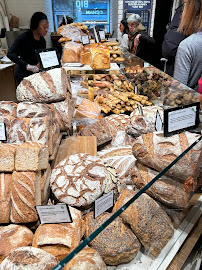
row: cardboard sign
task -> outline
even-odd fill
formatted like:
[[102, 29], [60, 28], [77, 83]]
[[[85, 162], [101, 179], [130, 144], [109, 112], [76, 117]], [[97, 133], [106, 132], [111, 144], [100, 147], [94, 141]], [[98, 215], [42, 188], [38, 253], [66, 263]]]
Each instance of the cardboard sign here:
[[71, 223], [72, 221], [71, 213], [70, 212], [69, 207], [65, 204], [56, 204], [58, 205], [54, 205], [36, 206], [36, 210], [41, 224], [48, 224], [65, 223]]
[[7, 140], [6, 131], [6, 127], [5, 123], [0, 123], [0, 141], [6, 141]]
[[113, 207], [114, 203], [114, 192], [113, 190], [111, 191], [106, 194], [102, 196], [98, 199], [95, 202], [94, 218], [98, 217], [100, 215], [104, 212], [108, 210], [109, 208]]
[[164, 136], [168, 136], [184, 131], [191, 129], [197, 128], [199, 124], [199, 117], [200, 103], [198, 102], [199, 103], [195, 103], [170, 109], [165, 109], [164, 112]]
[[40, 64], [40, 69], [44, 71], [52, 68], [56, 68], [61, 67], [59, 56], [57, 49], [51, 48], [47, 49], [42, 49], [36, 50], [36, 52], [37, 58]]

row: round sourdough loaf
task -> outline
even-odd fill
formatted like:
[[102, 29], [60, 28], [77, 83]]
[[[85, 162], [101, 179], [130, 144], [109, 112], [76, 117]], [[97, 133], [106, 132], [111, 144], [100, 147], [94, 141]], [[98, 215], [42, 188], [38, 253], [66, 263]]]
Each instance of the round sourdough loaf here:
[[0, 264], [9, 254], [9, 253], [19, 247], [26, 246], [31, 246], [33, 238], [33, 234], [31, 230], [24, 226], [12, 224], [11, 224], [7, 226], [1, 226], [0, 229]]
[[72, 206], [78, 206], [76, 207], [85, 206], [83, 207], [89, 206], [102, 194], [105, 188], [107, 181], [107, 170], [100, 158], [86, 154], [76, 154], [68, 157], [60, 162], [52, 172], [50, 182], [52, 191], [58, 200]]
[[40, 270], [50, 270], [59, 263], [58, 259], [56, 258], [52, 255], [40, 249], [39, 249], [32, 247], [20, 247], [10, 253], [8, 257], [2, 262], [0, 266], [0, 270]]

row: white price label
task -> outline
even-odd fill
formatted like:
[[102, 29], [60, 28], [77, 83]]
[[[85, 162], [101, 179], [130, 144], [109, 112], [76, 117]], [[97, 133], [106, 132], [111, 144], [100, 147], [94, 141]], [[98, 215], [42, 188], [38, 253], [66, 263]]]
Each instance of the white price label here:
[[196, 121], [196, 115], [197, 107], [195, 106], [191, 106], [193, 107], [190, 107], [182, 109], [176, 111], [172, 111], [168, 113], [168, 132], [172, 132], [178, 130], [187, 128], [195, 125]]
[[43, 52], [39, 53], [43, 67], [44, 68], [48, 68], [53, 67], [59, 65], [58, 57], [57, 56], [56, 51], [46, 51], [48, 52]]
[[114, 191], [112, 190], [95, 201], [95, 218], [102, 214], [102, 213], [106, 211], [110, 208], [113, 207], [114, 201]]
[[72, 222], [72, 218], [68, 207], [66, 204], [59, 204], [57, 205], [52, 205], [40, 206], [36, 206], [36, 208], [41, 224], [46, 224], [63, 223], [70, 223]]
[[88, 35], [83, 35], [85, 36], [81, 36], [83, 45], [86, 45], [90, 43]]
[[104, 40], [105, 38], [105, 31], [103, 30], [104, 31], [99, 31], [100, 36], [101, 40]]
[[0, 141], [6, 141], [6, 128], [5, 123], [0, 123]]

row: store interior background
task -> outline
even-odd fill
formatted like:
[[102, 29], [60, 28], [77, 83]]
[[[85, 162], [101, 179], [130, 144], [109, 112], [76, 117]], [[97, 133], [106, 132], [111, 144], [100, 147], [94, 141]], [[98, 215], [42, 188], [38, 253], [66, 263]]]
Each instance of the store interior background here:
[[[49, 21], [49, 32], [47, 36], [47, 47], [51, 47], [51, 40], [50, 36], [51, 32], [55, 32], [57, 23], [56, 22], [56, 18], [55, 11], [53, 6], [57, 3], [57, 5], [62, 5], [65, 1], [66, 6], [68, 2], [72, 3], [73, 1], [65, 0], [37, 0], [33, 1], [29, 0], [0, 0], [0, 29], [5, 27], [4, 17], [7, 15], [10, 21], [11, 15], [15, 15], [19, 18], [20, 26], [29, 26], [30, 19], [33, 13], [37, 11], [41, 11], [47, 14]], [[169, 22], [174, 13], [175, 9], [184, 1], [182, 0], [168, 0], [164, 1], [160, 0], [153, 0], [152, 5], [152, 9], [150, 29], [150, 35], [153, 36], [156, 42], [155, 63], [154, 65], [159, 68], [163, 70], [163, 64], [160, 60], [162, 57], [161, 52], [161, 48], [165, 33], [166, 33], [166, 26]], [[123, 0], [109, 0], [105, 1], [97, 0], [90, 0], [92, 3], [97, 2], [107, 2], [106, 4], [108, 8], [107, 12], [108, 22], [108, 26], [104, 27], [112, 34], [113, 32], [113, 37], [117, 38], [120, 34], [118, 30], [119, 24], [123, 16]], [[6, 49], [7, 45], [6, 38], [1, 38], [2, 47]], [[59, 18], [63, 15], [61, 14]]]

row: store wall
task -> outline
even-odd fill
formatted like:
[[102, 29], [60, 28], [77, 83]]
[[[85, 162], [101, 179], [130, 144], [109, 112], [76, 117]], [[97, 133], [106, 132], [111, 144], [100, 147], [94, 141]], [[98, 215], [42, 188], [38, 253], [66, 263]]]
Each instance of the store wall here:
[[[6, 13], [6, 9], [5, 2], [2, 0], [0, 0], [0, 30], [1, 32], [1, 28], [5, 28], [5, 26], [4, 19], [7, 14]], [[6, 48], [7, 44], [6, 43], [6, 39], [4, 38], [1, 39], [2, 47], [5, 48]]]
[[120, 35], [119, 31], [118, 30], [120, 21], [122, 20], [123, 16], [123, 0], [110, 0], [110, 33], [112, 34], [113, 30], [114, 32], [113, 37], [116, 38]]

